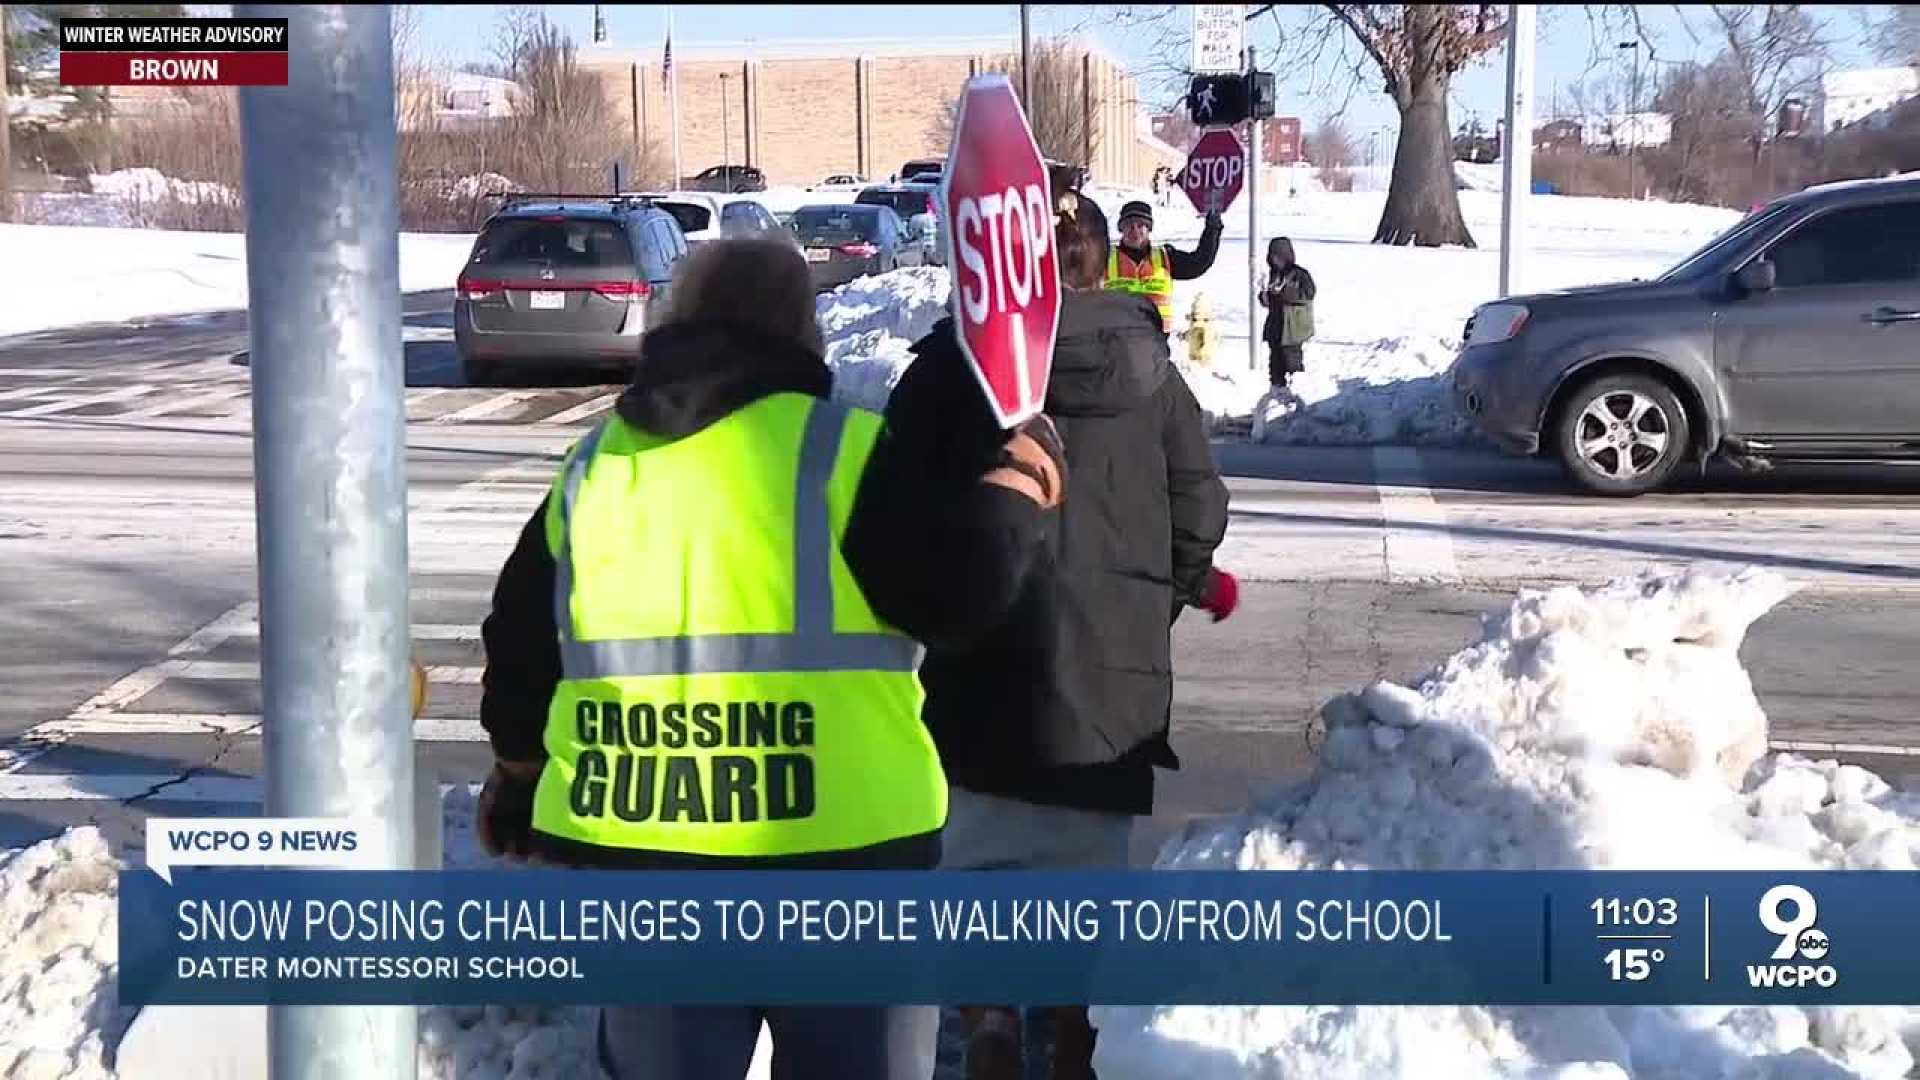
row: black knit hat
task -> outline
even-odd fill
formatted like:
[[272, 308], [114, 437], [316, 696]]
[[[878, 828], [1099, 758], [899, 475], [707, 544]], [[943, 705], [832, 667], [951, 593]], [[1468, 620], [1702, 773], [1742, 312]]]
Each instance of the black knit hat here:
[[1151, 206], [1147, 202], [1135, 200], [1123, 205], [1118, 218], [1118, 224], [1123, 228], [1129, 220], [1137, 219], [1142, 221], [1151, 228], [1153, 224], [1153, 214]]

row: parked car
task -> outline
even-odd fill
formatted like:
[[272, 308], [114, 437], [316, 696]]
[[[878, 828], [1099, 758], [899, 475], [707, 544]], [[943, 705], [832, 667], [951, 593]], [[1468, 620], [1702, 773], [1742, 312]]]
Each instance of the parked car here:
[[758, 167], [743, 165], [718, 165], [710, 167], [695, 175], [682, 180], [680, 187], [685, 190], [736, 193], [767, 190], [764, 172]]
[[917, 159], [906, 162], [893, 178], [894, 183], [936, 182], [944, 172], [947, 160], [942, 159]]
[[1920, 177], [1824, 185], [1771, 202], [1655, 280], [1510, 298], [1480, 307], [1470, 319], [1451, 378], [1457, 401], [1479, 429], [1512, 453], [1553, 455], [1588, 491], [1632, 496], [1658, 489], [1684, 464], [1723, 457], [1740, 464], [1813, 459], [1896, 459], [1920, 457], [1920, 232]]
[[823, 191], [838, 191], [857, 190], [867, 185], [869, 181], [865, 178], [854, 174], [835, 174], [827, 177], [812, 190]]
[[454, 312], [456, 348], [467, 382], [481, 386], [494, 380], [505, 368], [541, 364], [577, 364], [629, 370], [639, 359], [641, 337], [668, 289], [673, 268], [689, 247], [674, 216], [644, 200], [619, 197], [586, 200], [563, 197], [548, 202], [534, 196], [513, 199], [485, 222], [457, 282]]
[[923, 260], [930, 264], [939, 264], [944, 260], [939, 242], [938, 185], [930, 183], [914, 183], [872, 186], [862, 190], [855, 198], [856, 205], [877, 205], [890, 207], [902, 220], [912, 224], [921, 244]]
[[696, 245], [724, 237], [749, 236], [771, 231], [787, 236], [779, 221], [759, 202], [750, 198], [728, 198], [720, 194], [701, 192], [653, 192], [637, 194], [674, 217], [690, 245]]
[[830, 288], [862, 276], [886, 272], [904, 266], [923, 265], [925, 258], [917, 231], [886, 205], [822, 204], [803, 206], [794, 212], [793, 229], [808, 261], [816, 288]]

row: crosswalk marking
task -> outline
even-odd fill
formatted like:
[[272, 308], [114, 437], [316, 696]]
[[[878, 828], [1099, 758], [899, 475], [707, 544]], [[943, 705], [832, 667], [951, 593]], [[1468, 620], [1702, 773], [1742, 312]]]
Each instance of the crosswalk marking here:
[[98, 404], [105, 404], [128, 400], [142, 396], [155, 388], [147, 384], [135, 384], [109, 391], [51, 402], [3, 412], [0, 417], [13, 418], [28, 418], [53, 415]]
[[598, 396], [544, 419], [542, 423], [552, 425], [562, 425], [578, 423], [590, 419], [611, 408], [620, 396], [620, 390]]
[[250, 395], [250, 386], [243, 385], [239, 387], [173, 397], [121, 414], [125, 418], [133, 419], [158, 417], [166, 414], [201, 410], [221, 405]]
[[[195, 660], [170, 660], [156, 666], [162, 669], [163, 677], [192, 681], [258, 681], [260, 677], [259, 664], [252, 662], [238, 662]], [[484, 670], [480, 667], [451, 665], [423, 665], [429, 682], [442, 685], [479, 685]]]
[[484, 401], [462, 409], [435, 417], [432, 422], [438, 424], [446, 424], [476, 421], [499, 415], [541, 395], [542, 391], [510, 391], [498, 394]]

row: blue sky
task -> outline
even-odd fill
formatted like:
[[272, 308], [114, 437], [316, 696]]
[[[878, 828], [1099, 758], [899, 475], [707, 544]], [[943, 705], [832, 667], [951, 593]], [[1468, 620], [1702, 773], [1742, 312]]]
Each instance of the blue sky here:
[[[940, 36], [1006, 35], [1011, 44], [1018, 41], [1018, 5], [677, 5], [674, 34], [682, 42]], [[1596, 41], [1583, 5], [1542, 5], [1537, 49], [1539, 113], [1548, 112], [1557, 86], [1563, 108], [1569, 108], [1575, 81], [1615, 78], [1627, 86], [1631, 54], [1612, 48], [1620, 38], [1610, 34], [1598, 43], [1605, 55], [1596, 59]], [[1324, 55], [1317, 72], [1294, 66], [1279, 73], [1281, 114], [1305, 116], [1309, 127], [1330, 109], [1341, 109], [1348, 128], [1364, 142], [1368, 130], [1394, 127], [1395, 111], [1373, 79], [1355, 89], [1346, 74], [1357, 52], [1348, 51], [1346, 66]], [[421, 42], [438, 59], [453, 63], [487, 59], [503, 5], [421, 6]], [[1102, 13], [1092, 30], [1129, 65], [1144, 66], [1153, 54], [1153, 34], [1126, 25], [1111, 6], [1032, 5], [1035, 35], [1071, 31], [1088, 22], [1088, 12]], [[1456, 126], [1476, 114], [1489, 129], [1503, 110], [1505, 57], [1497, 52], [1456, 80], [1451, 115]], [[1709, 38], [1696, 42], [1670, 4], [1640, 6], [1659, 63], [1710, 58], [1718, 49]], [[656, 47], [663, 37], [666, 9], [661, 5], [604, 5], [610, 44]], [[1863, 44], [1862, 18], [1879, 13], [1879, 6], [1825, 7], [1838, 67], [1871, 65]], [[1252, 23], [1256, 48], [1275, 53], [1283, 30], [1295, 31], [1316, 6], [1284, 6]], [[591, 41], [592, 5], [543, 5], [549, 17], [583, 42]], [[1651, 100], [1654, 65], [1642, 64], [1642, 101]]]

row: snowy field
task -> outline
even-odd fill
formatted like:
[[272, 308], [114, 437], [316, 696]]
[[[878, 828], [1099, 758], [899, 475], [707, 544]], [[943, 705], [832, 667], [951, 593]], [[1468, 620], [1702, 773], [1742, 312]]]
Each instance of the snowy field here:
[[[1521, 594], [1504, 614], [1489, 618], [1484, 637], [1411, 686], [1380, 683], [1330, 701], [1320, 763], [1310, 779], [1266, 796], [1239, 815], [1193, 824], [1163, 850], [1160, 867], [1221, 869], [1786, 869], [1913, 870], [1920, 855], [1920, 796], [1900, 794], [1867, 770], [1765, 752], [1767, 723], [1737, 654], [1747, 627], [1792, 592], [1784, 578], [1752, 571], [1738, 576], [1671, 575]], [[1186, 1007], [1096, 1009], [1100, 1074], [1108, 1080], [1287, 1078], [1530, 1078], [1534, 1080], [1821, 1080], [1905, 1077], [1920, 1049], [1920, 1010], [1889, 1008], [1384, 1008]], [[17, 1080], [187, 1075], [113, 1071], [114, 1050], [133, 1017], [114, 1002], [116, 857], [98, 831], [85, 827], [17, 852], [0, 869], [0, 1073]], [[419, 1064], [423, 1080], [593, 1077], [590, 1009], [438, 1007], [421, 1010]], [[230, 1009], [220, 1019], [226, 1038], [205, 1040], [192, 1013], [171, 1034], [192, 1044], [194, 1075], [259, 1075], [217, 1068], [258, 1058], [257, 1012]], [[456, 787], [443, 802], [448, 868], [489, 868], [472, 835], [473, 794]]]
[[[84, 324], [134, 321], [181, 314], [242, 309], [248, 305], [244, 234], [87, 227], [11, 225], [0, 225], [0, 311], [0, 337]], [[449, 289], [471, 249], [473, 237], [459, 234], [403, 234], [400, 238], [400, 285], [403, 290]]]

